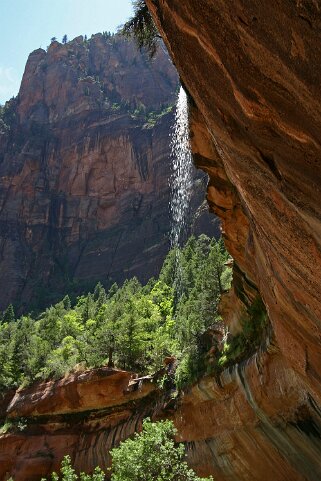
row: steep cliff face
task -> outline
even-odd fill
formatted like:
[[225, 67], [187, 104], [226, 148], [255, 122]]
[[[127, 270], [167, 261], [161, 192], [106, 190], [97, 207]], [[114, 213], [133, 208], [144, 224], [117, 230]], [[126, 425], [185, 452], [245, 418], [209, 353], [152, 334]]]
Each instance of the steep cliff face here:
[[[5, 308], [10, 301], [20, 306], [20, 311], [38, 304], [46, 305], [68, 291], [87, 289], [99, 280], [107, 284], [137, 275], [143, 282], [156, 274], [168, 249], [168, 234], [170, 223], [168, 204], [170, 196], [169, 183], [170, 162], [169, 135], [174, 119], [170, 107], [175, 104], [178, 81], [176, 72], [167, 55], [161, 49], [153, 63], [131, 43], [116, 36], [97, 34], [87, 41], [80, 37], [64, 45], [52, 42], [47, 52], [41, 49], [35, 51], [29, 56], [18, 97], [7, 105], [9, 129], [4, 129], [0, 136], [0, 285], [1, 293], [0, 308]], [[193, 214], [201, 205], [206, 180], [198, 175], [198, 186], [195, 191], [192, 208]]]
[[[193, 148], [197, 164], [210, 174], [208, 200], [211, 208], [222, 220], [226, 245], [235, 259], [237, 278], [234, 288], [239, 300], [233, 304], [230, 296], [230, 319], [235, 330], [240, 303], [250, 303], [258, 289], [266, 305], [278, 356], [266, 352], [263, 369], [257, 357], [220, 377], [223, 389], [214, 383], [210, 395], [199, 386], [199, 396], [194, 389], [193, 409], [186, 412], [179, 424], [183, 439], [197, 441], [191, 450], [195, 465], [202, 472], [215, 472], [218, 480], [312, 479], [320, 479], [320, 336], [321, 263], [320, 248], [321, 219], [320, 204], [320, 159], [321, 95], [319, 77], [321, 69], [318, 32], [321, 20], [319, 2], [265, 1], [211, 1], [146, 0], [190, 97]], [[226, 385], [226, 376], [231, 376], [232, 391]], [[208, 423], [209, 411], [213, 416], [213, 424]], [[201, 445], [206, 449], [208, 462]], [[264, 366], [275, 365], [272, 370]]]

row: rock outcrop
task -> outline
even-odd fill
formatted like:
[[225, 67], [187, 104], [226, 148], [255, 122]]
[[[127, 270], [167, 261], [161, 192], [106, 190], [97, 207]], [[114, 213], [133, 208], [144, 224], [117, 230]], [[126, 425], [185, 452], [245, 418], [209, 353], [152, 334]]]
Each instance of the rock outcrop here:
[[320, 220], [321, 93], [319, 78], [321, 70], [318, 33], [321, 22], [321, 4], [317, 1], [268, 1], [223, 0], [213, 1], [146, 0], [190, 98], [193, 147], [196, 163], [210, 175], [208, 198], [211, 209], [221, 218], [227, 247], [235, 260], [237, 281], [234, 288], [239, 301], [229, 305], [235, 329], [237, 321], [232, 309], [240, 310], [239, 303], [250, 304], [258, 291], [263, 299], [270, 319], [273, 343], [279, 354], [265, 353], [262, 367], [258, 355], [220, 376], [222, 388], [214, 383], [209, 393], [201, 384], [191, 392], [190, 409], [185, 411], [178, 423], [182, 438], [191, 442], [194, 465], [201, 472], [215, 472], [217, 480], [249, 480], [266, 481], [270, 479], [320, 480], [321, 429], [320, 310], [321, 289]]
[[70, 455], [77, 469], [89, 472], [98, 464], [105, 470], [110, 464], [110, 457], [107, 451], [140, 429], [143, 418], [154, 414], [161, 405], [163, 395], [152, 377], [136, 379], [134, 373], [107, 368], [98, 369], [74, 374], [61, 380], [43, 383], [9, 394], [1, 401], [0, 416], [6, 415], [5, 433], [0, 436], [0, 480], [3, 481], [13, 477], [15, 481], [39, 481], [42, 477], [47, 476], [54, 470], [59, 470], [61, 460], [66, 454]]
[[[2, 425], [0, 437], [0, 480], [5, 481], [12, 477], [17, 481], [37, 481], [59, 468], [62, 458], [68, 453], [77, 471], [91, 472], [97, 464], [106, 470], [110, 465], [109, 450], [141, 428], [142, 419], [148, 415], [155, 419], [166, 417], [173, 419], [178, 429], [178, 441], [184, 441], [190, 465], [202, 475], [214, 474], [216, 481], [244, 479], [249, 481], [253, 479], [282, 481], [293, 480], [303, 481], [307, 479], [318, 480], [321, 472], [320, 459], [319, 411], [311, 398], [300, 386], [297, 375], [289, 366], [276, 346], [270, 343], [268, 348], [257, 353], [245, 362], [221, 372], [219, 384], [212, 376], [205, 377], [180, 399], [176, 408], [170, 400], [170, 394], [160, 390], [157, 384], [157, 376], [138, 379], [133, 373], [103, 367], [98, 369], [72, 374], [61, 380], [38, 383], [28, 388], [8, 393], [0, 405], [0, 416]], [[164, 372], [158, 373], [158, 378], [164, 376]]]
[[[87, 41], [80, 37], [64, 45], [54, 41], [46, 50], [39, 49], [30, 54], [26, 67], [18, 97], [7, 104], [8, 125], [0, 135], [0, 309], [4, 309], [11, 302], [22, 311], [36, 307], [44, 307], [68, 292], [78, 293], [89, 289], [100, 280], [107, 286], [135, 275], [143, 282], [157, 274], [168, 248], [168, 233], [170, 226], [169, 207], [170, 191], [169, 186], [170, 160], [169, 137], [178, 83], [177, 74], [166, 53], [162, 49], [152, 63], [146, 54], [138, 51], [134, 43], [117, 36], [97, 34]], [[198, 186], [194, 193], [191, 220], [203, 201], [206, 179], [198, 174]], [[195, 229], [215, 232], [213, 226], [208, 230], [207, 214], [202, 211]]]

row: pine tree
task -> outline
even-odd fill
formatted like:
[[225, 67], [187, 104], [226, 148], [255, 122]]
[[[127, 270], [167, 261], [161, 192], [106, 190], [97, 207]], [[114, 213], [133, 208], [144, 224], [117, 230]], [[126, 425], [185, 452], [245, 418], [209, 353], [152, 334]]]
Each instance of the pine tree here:
[[89, 293], [86, 298], [82, 314], [82, 320], [84, 323], [88, 321], [91, 317], [93, 313], [93, 305], [94, 305], [93, 301], [93, 297], [91, 293]]
[[62, 39], [62, 43], [65, 44], [66, 44], [68, 40], [67, 39], [67, 35], [65, 34]]
[[14, 322], [15, 320], [15, 316], [14, 309], [12, 304], [9, 304], [9, 305], [5, 311], [3, 315], [3, 321], [6, 322]]
[[62, 300], [64, 307], [64, 309], [68, 311], [71, 309], [71, 303], [69, 295], [67, 295], [63, 298], [63, 302]]

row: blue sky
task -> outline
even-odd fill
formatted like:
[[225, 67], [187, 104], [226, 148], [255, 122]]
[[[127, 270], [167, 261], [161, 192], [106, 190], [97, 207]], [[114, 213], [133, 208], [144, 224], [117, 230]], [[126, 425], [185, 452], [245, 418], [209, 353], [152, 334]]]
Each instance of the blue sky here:
[[94, 33], [105, 31], [115, 31], [119, 25], [125, 22], [132, 13], [131, 0], [0, 0], [1, 35], [0, 54], [0, 105], [18, 92], [26, 61], [30, 52], [40, 47], [46, 48], [50, 42], [50, 38], [54, 36], [60, 41], [65, 33], [71, 39], [79, 35], [85, 35], [89, 37]]

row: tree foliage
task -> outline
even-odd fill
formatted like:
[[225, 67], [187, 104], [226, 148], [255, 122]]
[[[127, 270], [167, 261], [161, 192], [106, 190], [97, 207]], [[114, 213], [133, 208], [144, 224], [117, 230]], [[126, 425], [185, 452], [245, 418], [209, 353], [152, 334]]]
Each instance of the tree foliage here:
[[[51, 481], [105, 481], [105, 473], [97, 466], [94, 471], [91, 475], [82, 472], [79, 477], [72, 465], [71, 461], [70, 456], [65, 456], [61, 464], [60, 474], [53, 472], [51, 476]], [[46, 481], [44, 478], [40, 481]]]
[[[179, 386], [194, 381], [205, 369], [206, 346], [202, 344], [202, 335], [207, 329], [221, 323], [217, 310], [223, 282], [228, 283], [229, 269], [224, 266], [227, 256], [221, 241], [212, 240], [203, 235], [198, 238], [191, 237], [184, 248], [169, 252], [158, 279], [152, 279], [143, 287], [136, 277], [125, 281], [121, 288], [114, 284], [107, 293], [102, 284], [98, 284], [92, 293], [79, 297], [73, 307], [68, 294], [58, 303], [48, 308], [35, 319], [29, 314], [16, 319], [13, 308], [9, 306], [3, 314], [0, 326], [0, 387], [5, 388], [27, 385], [36, 380], [62, 377], [73, 369], [92, 368], [107, 365], [134, 371], [142, 375], [154, 372], [163, 366], [165, 356], [176, 356], [179, 362], [176, 379]], [[179, 273], [176, 267], [179, 261]]]
[[153, 423], [147, 418], [143, 423], [143, 428], [140, 434], [136, 433], [133, 439], [129, 439], [121, 443], [119, 447], [115, 448], [111, 451], [112, 461], [112, 481], [202, 481], [209, 481], [213, 478], [199, 478], [192, 469], [189, 468], [185, 460], [185, 449], [183, 444], [176, 444], [174, 438], [176, 431], [172, 422], [167, 420]]
[[[213, 481], [212, 477], [208, 478], [199, 478], [192, 469], [189, 468], [185, 460], [185, 449], [183, 444], [176, 444], [174, 439], [176, 432], [172, 422], [167, 420], [153, 423], [148, 419], [144, 419], [143, 428], [140, 434], [136, 433], [132, 439], [128, 439], [120, 444], [120, 446], [111, 450], [112, 462], [111, 473], [111, 481]], [[51, 476], [51, 481], [104, 481], [107, 475], [97, 466], [92, 474], [88, 474], [82, 473], [78, 476], [72, 465], [71, 460], [69, 456], [65, 456], [61, 464], [60, 473], [53, 472]], [[40, 481], [47, 481], [44, 478]]]
[[128, 37], [134, 37], [140, 49], [146, 48], [152, 58], [155, 55], [157, 50], [157, 42], [160, 37], [152, 17], [144, 0], [134, 0], [133, 2], [134, 14], [132, 18], [126, 22], [122, 28], [120, 33]]
[[9, 132], [17, 122], [17, 116], [16, 112], [17, 98], [13, 97], [10, 100], [5, 103], [5, 105], [0, 105], [0, 135]]

